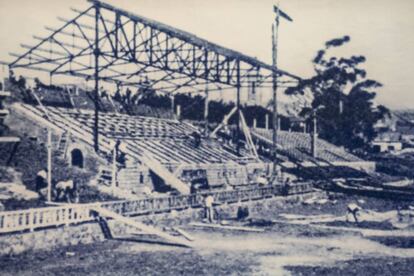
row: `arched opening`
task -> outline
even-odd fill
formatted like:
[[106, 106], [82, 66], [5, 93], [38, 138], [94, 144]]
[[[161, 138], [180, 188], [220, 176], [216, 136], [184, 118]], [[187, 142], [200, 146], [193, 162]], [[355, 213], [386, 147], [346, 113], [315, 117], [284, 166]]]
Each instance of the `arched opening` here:
[[84, 163], [82, 151], [78, 149], [73, 149], [71, 152], [71, 162], [72, 166], [77, 166], [75, 167], [83, 168], [84, 164], [82, 163]]

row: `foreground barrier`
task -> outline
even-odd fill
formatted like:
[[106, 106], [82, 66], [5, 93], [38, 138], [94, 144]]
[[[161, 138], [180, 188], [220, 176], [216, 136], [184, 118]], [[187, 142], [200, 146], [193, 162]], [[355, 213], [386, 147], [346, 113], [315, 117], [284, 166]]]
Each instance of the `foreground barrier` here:
[[221, 204], [263, 199], [275, 196], [286, 195], [301, 194], [311, 192], [313, 189], [311, 183], [297, 183], [287, 188], [279, 185], [259, 187], [226, 191], [201, 193], [197, 194], [162, 197], [146, 198], [137, 200], [117, 201], [88, 204], [76, 204], [42, 208], [36, 208], [24, 210], [0, 212], [0, 234], [22, 231], [32, 231], [35, 229], [80, 223], [95, 220], [95, 216], [91, 213], [91, 209], [98, 207], [105, 208], [119, 214], [126, 215], [140, 215], [152, 213], [158, 213], [189, 208], [197, 208], [203, 205], [204, 197], [206, 194], [210, 194], [214, 197], [215, 203]]

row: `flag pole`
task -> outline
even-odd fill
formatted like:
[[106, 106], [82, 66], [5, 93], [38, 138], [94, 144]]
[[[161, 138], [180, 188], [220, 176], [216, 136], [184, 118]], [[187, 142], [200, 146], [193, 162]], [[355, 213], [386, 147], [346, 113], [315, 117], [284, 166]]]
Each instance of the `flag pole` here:
[[273, 84], [272, 86], [273, 90], [273, 141], [272, 149], [273, 165], [273, 172], [271, 182], [272, 184], [276, 180], [278, 176], [277, 165], [277, 146], [278, 138], [279, 120], [278, 116], [277, 95], [277, 91], [278, 87], [277, 83], [278, 79], [278, 74], [277, 70], [278, 66], [277, 62], [278, 46], [278, 35], [280, 19], [281, 17], [288, 21], [293, 22], [292, 18], [279, 8], [279, 4], [273, 7], [274, 11], [276, 14], [275, 22], [272, 25], [272, 60], [273, 72], [272, 76]]

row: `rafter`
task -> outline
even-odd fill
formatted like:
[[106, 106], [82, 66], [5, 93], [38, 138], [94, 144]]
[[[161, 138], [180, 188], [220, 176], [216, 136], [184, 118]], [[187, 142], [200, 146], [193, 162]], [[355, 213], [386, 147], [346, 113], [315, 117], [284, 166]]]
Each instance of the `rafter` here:
[[[45, 27], [53, 33], [45, 37], [33, 36], [40, 42], [34, 46], [23, 45], [28, 51], [9, 64], [11, 68], [41, 68], [51, 74], [61, 74], [76, 75], [93, 79], [93, 64], [87, 64], [93, 59], [96, 53], [95, 44], [99, 47], [98, 58], [104, 62], [99, 62], [98, 74], [105, 80], [131, 84], [134, 80], [145, 76], [155, 88], [164, 88], [173, 93], [184, 87], [196, 88], [202, 83], [208, 83], [213, 84], [219, 88], [243, 86], [247, 86], [250, 81], [248, 76], [253, 72], [258, 76], [255, 82], [257, 86], [266, 85], [274, 72], [294, 82], [299, 78], [281, 70], [277, 70], [271, 66], [256, 59], [199, 38], [191, 34], [144, 17], [129, 12], [97, 0], [87, 0], [92, 6], [83, 11], [72, 8], [76, 15], [73, 19], [57, 18], [65, 24], [59, 28]], [[95, 11], [97, 7], [100, 11], [98, 17], [98, 22], [95, 22]], [[120, 70], [122, 66], [128, 67], [128, 70]], [[97, 30], [97, 43], [94, 37]], [[136, 65], [134, 69], [129, 65]]]

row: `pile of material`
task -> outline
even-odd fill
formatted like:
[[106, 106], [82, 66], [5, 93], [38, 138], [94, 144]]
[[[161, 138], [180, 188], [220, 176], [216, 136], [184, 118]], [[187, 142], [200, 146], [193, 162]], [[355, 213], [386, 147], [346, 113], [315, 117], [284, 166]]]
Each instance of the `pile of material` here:
[[1, 171], [3, 175], [2, 180], [0, 180], [0, 200], [16, 199], [17, 200], [29, 200], [36, 199], [40, 196], [37, 193], [26, 189], [21, 180], [22, 174], [16, 171], [12, 168], [6, 167], [1, 167]]
[[0, 200], [16, 199], [17, 200], [29, 200], [36, 199], [40, 196], [37, 193], [26, 189], [26, 188], [23, 184], [17, 183], [0, 183]]

